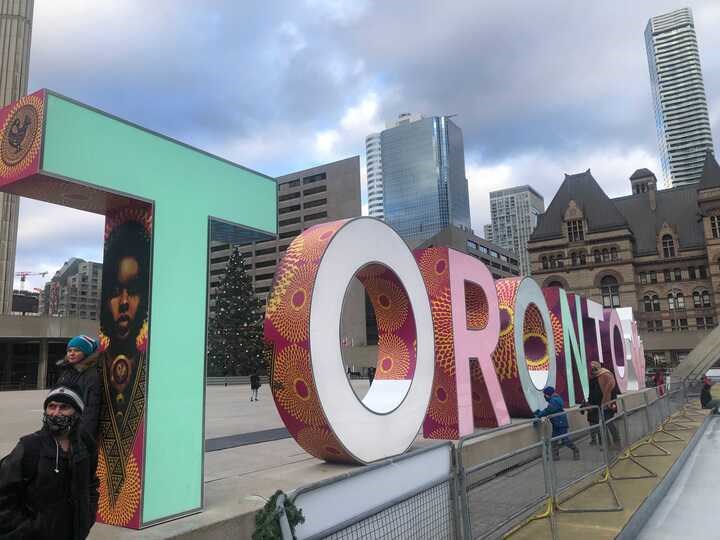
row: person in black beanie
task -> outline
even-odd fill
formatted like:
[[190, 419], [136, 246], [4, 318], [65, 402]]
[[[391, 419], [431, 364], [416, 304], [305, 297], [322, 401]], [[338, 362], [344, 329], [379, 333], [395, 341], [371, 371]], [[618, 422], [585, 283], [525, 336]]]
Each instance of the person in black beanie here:
[[50, 391], [44, 402], [43, 427], [38, 431], [21, 438], [11, 453], [0, 461], [0, 540], [22, 540], [26, 539], [51, 540], [85, 540], [94, 523], [98, 503], [97, 450], [94, 439], [78, 428], [85, 406], [77, 387], [60, 386]]

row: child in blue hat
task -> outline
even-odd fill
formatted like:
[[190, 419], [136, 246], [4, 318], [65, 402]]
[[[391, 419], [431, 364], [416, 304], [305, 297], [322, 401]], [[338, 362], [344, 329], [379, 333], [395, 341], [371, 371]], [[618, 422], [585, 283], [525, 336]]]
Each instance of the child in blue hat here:
[[80, 335], [73, 338], [68, 342], [66, 356], [56, 364], [60, 369], [60, 374], [56, 386], [73, 386], [78, 388], [85, 406], [79, 428], [91, 436], [93, 440], [97, 440], [101, 395], [100, 377], [98, 370], [98, 342], [92, 337], [85, 335]]
[[[562, 397], [556, 393], [552, 386], [548, 386], [543, 389], [544, 398], [548, 402], [548, 406], [542, 411], [538, 409], [533, 414], [538, 418], [549, 416], [552, 427], [552, 438], [560, 437], [568, 432], [569, 426], [567, 415], [564, 412], [564, 405]], [[552, 448], [552, 456], [555, 461], [559, 460], [559, 447], [562, 445], [572, 450], [574, 460], [579, 460], [580, 456], [579, 450], [570, 439], [569, 437], [564, 437], [557, 441], [553, 441]]]

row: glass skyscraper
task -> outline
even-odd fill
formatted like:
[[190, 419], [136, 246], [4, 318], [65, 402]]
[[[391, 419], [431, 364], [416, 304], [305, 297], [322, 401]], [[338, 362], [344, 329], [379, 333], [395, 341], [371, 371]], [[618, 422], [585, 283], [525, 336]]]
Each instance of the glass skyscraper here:
[[699, 181], [707, 152], [713, 152], [713, 144], [696, 34], [691, 9], [684, 8], [649, 19], [645, 32], [646, 47], [654, 102], [659, 149], [665, 183], [667, 187], [687, 184]]
[[461, 129], [446, 116], [424, 118], [414, 122], [399, 125], [381, 132], [381, 141], [384, 211], [385, 221], [399, 232], [401, 236], [413, 246], [434, 235], [451, 224], [470, 231], [470, 217], [468, 187], [465, 171], [463, 138]]

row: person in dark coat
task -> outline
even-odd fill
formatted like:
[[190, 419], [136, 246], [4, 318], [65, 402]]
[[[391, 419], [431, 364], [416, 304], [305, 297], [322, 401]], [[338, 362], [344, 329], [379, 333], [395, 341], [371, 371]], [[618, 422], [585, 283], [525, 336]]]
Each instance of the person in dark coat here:
[[251, 396], [250, 401], [259, 401], [258, 394], [259, 388], [261, 387], [260, 378], [256, 370], [251, 376], [250, 379], [251, 392]]
[[714, 399], [712, 398], [711, 389], [714, 383], [709, 377], [705, 376], [703, 380], [703, 385], [700, 396], [701, 407], [704, 409], [712, 409], [713, 414], [718, 414], [718, 409], [720, 406], [720, 400]]
[[[562, 397], [556, 393], [554, 387], [549, 386], [543, 389], [544, 398], [548, 402], [548, 406], [541, 411], [539, 409], [534, 412], [535, 417], [539, 418], [550, 416], [549, 420], [552, 426], [552, 438], [560, 437], [568, 432], [569, 426], [567, 415], [564, 412], [564, 403]], [[564, 437], [557, 441], [553, 441], [552, 450], [553, 460], [559, 460], [559, 447], [562, 445], [572, 450], [574, 460], [578, 460], [580, 456], [579, 450], [569, 437]]]
[[97, 450], [94, 439], [78, 428], [83, 412], [84, 404], [77, 388], [69, 387], [58, 387], [50, 391], [44, 402], [43, 426], [41, 430], [21, 438], [11, 453], [0, 461], [0, 540], [80, 540], [85, 539], [94, 523], [98, 503]]
[[60, 373], [55, 386], [76, 386], [85, 405], [85, 409], [81, 419], [79, 429], [86, 432], [96, 441], [98, 436], [99, 418], [101, 402], [101, 382], [98, 367], [97, 340], [85, 335], [73, 337], [68, 343], [66, 356], [56, 364], [60, 367]]

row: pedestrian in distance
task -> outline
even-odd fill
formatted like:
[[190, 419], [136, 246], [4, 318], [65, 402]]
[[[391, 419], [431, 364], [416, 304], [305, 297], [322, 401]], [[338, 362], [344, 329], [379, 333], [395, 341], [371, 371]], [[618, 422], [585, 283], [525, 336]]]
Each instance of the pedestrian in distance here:
[[0, 540], [56, 540], [85, 540], [94, 523], [98, 504], [97, 449], [94, 439], [86, 432], [79, 429], [85, 406], [77, 387], [55, 387], [46, 397], [43, 404], [43, 427], [38, 431], [21, 438], [11, 453], [0, 461]]
[[86, 335], [81, 335], [73, 338], [68, 342], [66, 356], [57, 363], [60, 373], [57, 381], [54, 386], [68, 386], [77, 387], [80, 396], [84, 404], [84, 410], [80, 422], [79, 429], [89, 434], [97, 442], [101, 399], [101, 383], [98, 368], [98, 344], [96, 340]]
[[371, 386], [373, 382], [375, 377], [376, 372], [376, 368], [375, 367], [371, 367], [369, 368], [368, 369], [368, 380], [370, 384]]
[[259, 401], [258, 393], [260, 386], [261, 388], [260, 378], [257, 371], [256, 371], [250, 376], [251, 396], [250, 401]]
[[653, 378], [653, 384], [656, 388], [657, 396], [661, 397], [665, 395], [665, 373], [663, 368], [658, 368], [655, 372]]
[[720, 404], [720, 400], [712, 398], [711, 389], [714, 383], [709, 377], [705, 376], [703, 379], [703, 386], [700, 395], [701, 408], [706, 409], [711, 409], [713, 414], [720, 414], [719, 410]]
[[591, 395], [593, 386], [597, 387], [590, 403], [599, 405], [602, 414], [611, 438], [612, 439], [611, 446], [616, 449], [620, 447], [620, 435], [617, 425], [613, 422], [607, 423], [617, 414], [617, 397], [620, 393], [613, 373], [605, 368], [597, 361], [591, 361], [590, 380]]
[[[542, 410], [537, 409], [534, 413], [535, 418], [540, 418], [550, 416], [549, 420], [552, 426], [552, 438], [554, 439], [568, 433], [569, 425], [567, 415], [564, 411], [564, 403], [562, 397], [556, 393], [554, 387], [548, 386], [543, 389], [544, 398], [548, 402], [548, 406]], [[565, 446], [572, 451], [574, 460], [580, 460], [580, 453], [578, 449], [569, 437], [565, 436], [558, 440], [553, 441], [552, 448], [552, 457], [555, 461], [559, 460], [559, 450], [560, 446]]]

